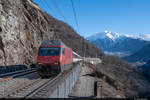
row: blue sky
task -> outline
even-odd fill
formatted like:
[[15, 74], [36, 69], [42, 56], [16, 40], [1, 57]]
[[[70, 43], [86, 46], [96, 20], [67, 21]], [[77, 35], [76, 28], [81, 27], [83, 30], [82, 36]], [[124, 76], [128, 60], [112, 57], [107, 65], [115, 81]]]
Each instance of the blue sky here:
[[[127, 34], [136, 35], [140, 33], [146, 33], [144, 34], [150, 33], [150, 0], [73, 0], [74, 2], [78, 20], [80, 32], [79, 34], [86, 37], [87, 36], [91, 35], [97, 32], [101, 32], [105, 30], [107, 30], [124, 34]], [[78, 32], [77, 27], [74, 19], [73, 12], [70, 0], [32, 0], [35, 2], [45, 11], [47, 12], [54, 17], [60, 20], [64, 21], [70, 25]], [[63, 14], [65, 18], [65, 21], [62, 16]], [[60, 11], [57, 9], [60, 9], [62, 13], [61, 15]]]

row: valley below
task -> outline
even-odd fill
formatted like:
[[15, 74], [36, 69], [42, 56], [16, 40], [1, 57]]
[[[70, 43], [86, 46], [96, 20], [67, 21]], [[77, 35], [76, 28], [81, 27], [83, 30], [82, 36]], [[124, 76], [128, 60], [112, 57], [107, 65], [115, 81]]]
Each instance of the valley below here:
[[146, 39], [143, 37], [135, 37], [128, 35], [122, 35], [118, 33], [114, 32], [105, 31], [103, 32], [97, 33], [86, 38], [87, 40], [101, 49], [102, 49], [107, 56], [113, 56], [117, 57], [126, 62], [137, 68], [142, 69], [144, 74], [147, 76], [145, 77], [150, 77], [149, 73], [150, 67], [150, 48], [150, 38], [149, 41], [146, 37]]

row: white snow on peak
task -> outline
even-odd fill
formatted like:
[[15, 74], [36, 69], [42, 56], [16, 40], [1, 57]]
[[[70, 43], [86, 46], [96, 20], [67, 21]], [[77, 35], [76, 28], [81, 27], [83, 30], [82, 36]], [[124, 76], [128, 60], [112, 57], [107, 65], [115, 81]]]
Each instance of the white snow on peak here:
[[146, 35], [145, 39], [150, 41], [150, 34], [144, 34]]
[[111, 32], [107, 30], [103, 31], [105, 32], [97, 32], [94, 34], [86, 38], [89, 40], [105, 39], [111, 39], [112, 41], [116, 41], [118, 39], [131, 38], [135, 39], [139, 39], [143, 40], [150, 41], [150, 34], [141, 34], [141, 33], [138, 35], [134, 35], [124, 34], [120, 34], [116, 32]]
[[119, 37], [121, 36], [117, 33], [115, 32], [111, 32], [106, 30], [104, 31], [106, 34], [106, 35], [108, 38], [113, 40], [114, 41]]
[[106, 36], [107, 36], [111, 39], [113, 39], [115, 38], [111, 35], [113, 34], [107, 33]]
[[137, 39], [138, 38], [132, 35], [127, 34], [123, 34], [125, 35], [121, 35], [126, 37], [129, 38]]
[[107, 39], [105, 38], [110, 39], [114, 41], [120, 36], [118, 33], [114, 32], [111, 32], [106, 30], [103, 32], [99, 32], [98, 34], [98, 32], [86, 38], [89, 40], [93, 40], [102, 39]]
[[129, 37], [134, 37], [132, 35], [124, 34], [124, 36]]
[[147, 34], [141, 33], [137, 36], [135, 37], [139, 38], [143, 40], [150, 41], [150, 34]]
[[106, 30], [104, 32], [106, 33], [110, 32]]

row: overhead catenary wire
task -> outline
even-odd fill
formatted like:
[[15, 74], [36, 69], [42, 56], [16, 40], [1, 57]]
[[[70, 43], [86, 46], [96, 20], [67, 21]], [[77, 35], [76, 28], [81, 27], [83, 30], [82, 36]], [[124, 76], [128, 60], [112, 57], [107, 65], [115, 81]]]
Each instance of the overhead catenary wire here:
[[[57, 4], [58, 3], [54, 0], [55, 1], [52, 0], [52, 2], [54, 6], [55, 7], [52, 7], [48, 5], [49, 3], [45, 0], [40, 0], [42, 4], [43, 3], [47, 9], [48, 10], [52, 11], [54, 14], [55, 15], [57, 15], [58, 14], [62, 17], [65, 22], [66, 22], [66, 19], [61, 10]], [[54, 11], [54, 9], [55, 9], [55, 10]], [[55, 11], [56, 11], [56, 12], [55, 13]], [[57, 14], [56, 13], [57, 11]]]
[[78, 23], [77, 16], [74, 4], [73, 0], [71, 0], [72, 7], [74, 16], [75, 22], [76, 23], [78, 32], [80, 33], [80, 31]]
[[[78, 23], [77, 14], [75, 8], [75, 6], [73, 0], [71, 0], [72, 7], [75, 21], [77, 28], [78, 33], [80, 34], [79, 24]], [[82, 44], [82, 52], [83, 56], [82, 54], [83, 58], [82, 63], [83, 67], [85, 64], [85, 46], [84, 37], [80, 39], [83, 39], [81, 40]]]
[[49, 6], [46, 0], [40, 0], [41, 4], [42, 2], [45, 7], [46, 7], [47, 11], [50, 10], [48, 11], [52, 11], [55, 16], [57, 16], [56, 12], [53, 10], [51, 6]]
[[58, 5], [56, 1], [57, 0], [52, 0], [53, 3], [56, 9], [56, 10], [59, 14], [64, 20], [66, 22], [67, 21], [64, 15]]

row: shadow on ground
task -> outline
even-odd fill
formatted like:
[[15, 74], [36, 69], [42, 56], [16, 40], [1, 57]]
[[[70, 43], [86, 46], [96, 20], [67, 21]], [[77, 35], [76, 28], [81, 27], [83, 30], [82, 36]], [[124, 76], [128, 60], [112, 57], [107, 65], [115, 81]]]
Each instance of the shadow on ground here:
[[98, 76], [94, 73], [89, 73], [81, 76], [87, 76], [96, 77]]

